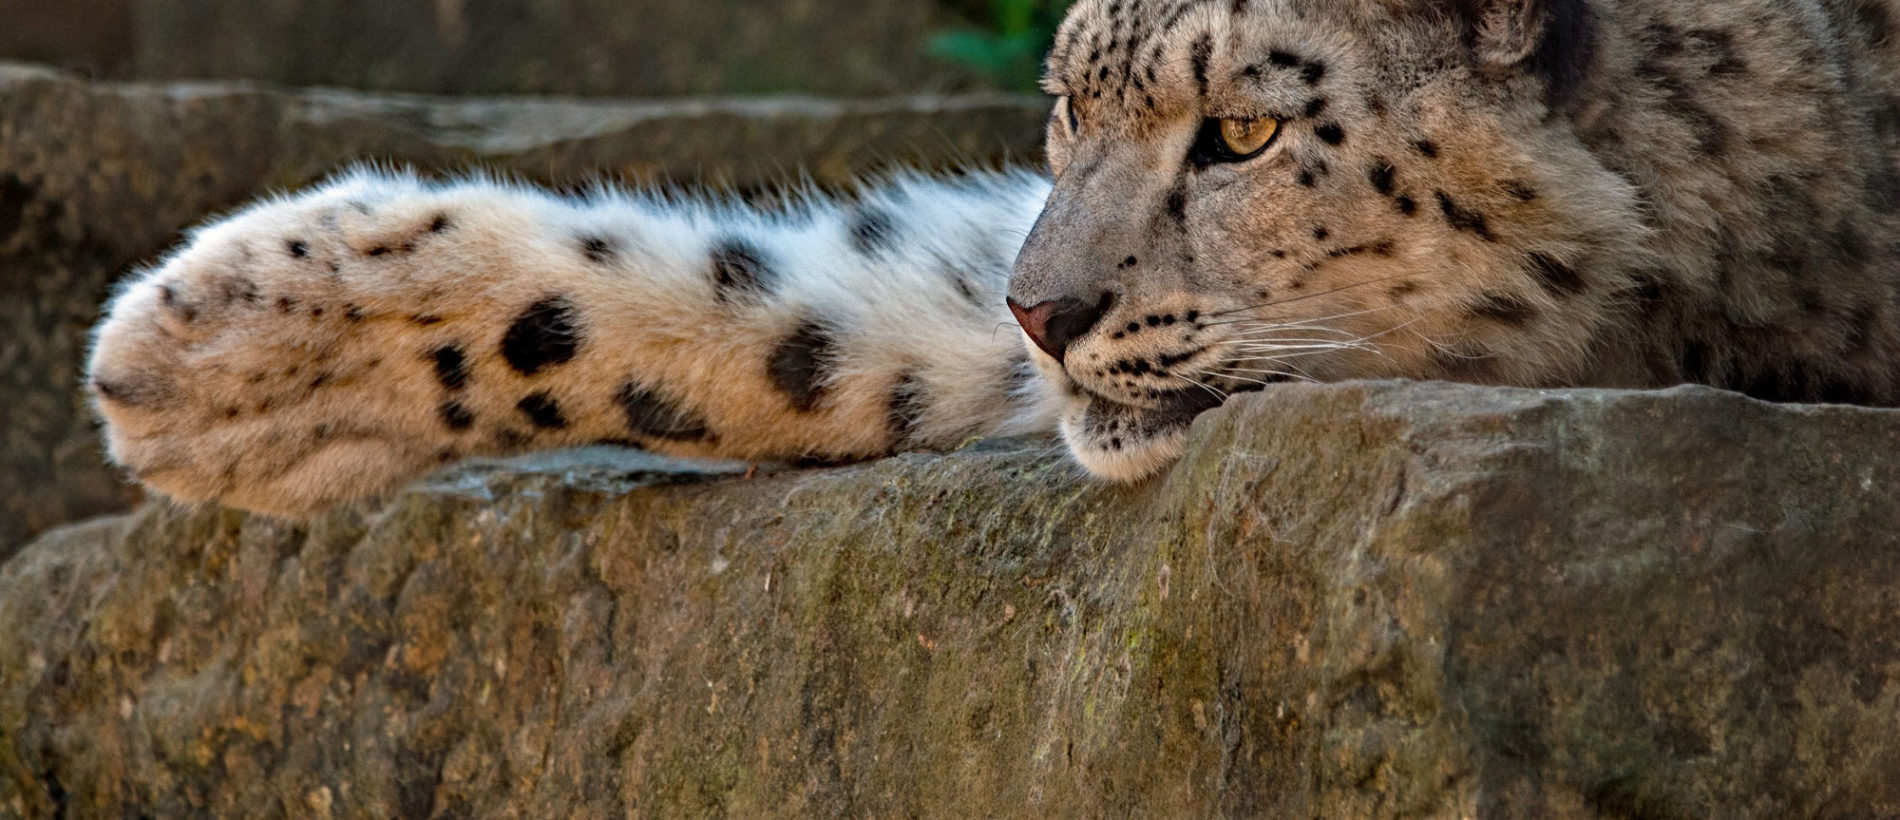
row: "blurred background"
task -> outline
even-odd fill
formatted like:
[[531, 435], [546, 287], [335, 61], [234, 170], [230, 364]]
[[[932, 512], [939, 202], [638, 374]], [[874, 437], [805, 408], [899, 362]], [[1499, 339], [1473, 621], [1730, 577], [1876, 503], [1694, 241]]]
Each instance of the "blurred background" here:
[[105, 79], [231, 79], [441, 94], [671, 95], [797, 92], [844, 95], [987, 89], [1031, 90], [1042, 49], [1067, 3], [1055, 0], [386, 0], [0, 0], [0, 58], [46, 63]]
[[88, 331], [113, 281], [177, 243], [187, 228], [266, 191], [306, 185], [353, 161], [377, 159], [446, 174], [480, 166], [559, 188], [604, 179], [708, 188], [745, 195], [801, 181], [848, 193], [854, 179], [899, 165], [934, 169], [1040, 163], [1038, 142], [1047, 103], [1034, 94], [1040, 60], [1065, 0], [0, 0], [0, 561], [49, 527], [127, 508], [139, 495], [105, 462], [80, 380]]

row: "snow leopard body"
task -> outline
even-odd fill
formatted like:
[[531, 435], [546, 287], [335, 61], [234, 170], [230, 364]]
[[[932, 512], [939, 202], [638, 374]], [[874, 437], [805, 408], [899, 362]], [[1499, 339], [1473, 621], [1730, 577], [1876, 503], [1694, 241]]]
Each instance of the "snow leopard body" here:
[[[1697, 381], [1775, 400], [1900, 404], [1900, 224], [1900, 4], [1879, 0], [1082, 0], [1057, 34], [1045, 84], [1058, 100], [1049, 128], [1050, 172], [892, 178], [846, 199], [811, 198], [770, 209], [608, 190], [571, 198], [486, 179], [433, 182], [405, 173], [360, 171], [217, 221], [120, 288], [97, 332], [89, 376], [114, 460], [171, 497], [295, 516], [386, 489], [456, 459], [605, 441], [699, 457], [836, 461], [955, 446], [973, 437], [1059, 431], [1081, 464], [1106, 479], [1139, 480], [1176, 458], [1192, 419], [1232, 395], [1295, 379], [1422, 378], [1506, 385], [1654, 387]], [[1271, 125], [1270, 142], [1245, 156], [1224, 141], [1232, 124]]]

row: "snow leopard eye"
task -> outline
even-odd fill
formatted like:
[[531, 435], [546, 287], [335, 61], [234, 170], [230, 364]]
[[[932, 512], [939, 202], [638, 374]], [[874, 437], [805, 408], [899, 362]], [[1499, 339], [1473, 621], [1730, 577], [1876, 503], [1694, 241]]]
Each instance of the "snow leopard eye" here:
[[1239, 157], [1250, 157], [1264, 150], [1277, 136], [1279, 129], [1279, 120], [1270, 118], [1236, 119], [1230, 118], [1220, 120], [1221, 136], [1225, 147]]
[[1260, 155], [1275, 142], [1280, 129], [1280, 121], [1273, 118], [1210, 118], [1205, 120], [1190, 152], [1190, 161], [1201, 167], [1217, 164], [1242, 162]]

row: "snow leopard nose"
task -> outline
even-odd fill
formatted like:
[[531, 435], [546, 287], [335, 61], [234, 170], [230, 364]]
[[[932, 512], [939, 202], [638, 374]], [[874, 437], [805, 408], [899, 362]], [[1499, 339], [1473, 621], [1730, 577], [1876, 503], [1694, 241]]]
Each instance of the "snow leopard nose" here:
[[1108, 313], [1114, 302], [1114, 294], [1105, 292], [1093, 303], [1073, 298], [1046, 301], [1026, 309], [1011, 297], [1006, 302], [1027, 336], [1041, 349], [1059, 362], [1063, 361], [1067, 350], [1074, 341], [1089, 332]]

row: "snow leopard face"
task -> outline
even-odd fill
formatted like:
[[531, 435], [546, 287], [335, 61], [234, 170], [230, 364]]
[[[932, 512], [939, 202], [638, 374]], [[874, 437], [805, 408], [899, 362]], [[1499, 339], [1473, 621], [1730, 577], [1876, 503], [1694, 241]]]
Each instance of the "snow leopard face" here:
[[1576, 382], [1587, 367], [1588, 346], [1630, 284], [1628, 249], [1645, 231], [1631, 184], [1600, 165], [1571, 132], [1572, 83], [1590, 49], [1589, 21], [1577, 2], [1409, 0], [1083, 0], [1062, 27], [1047, 67], [1046, 89], [1059, 98], [1047, 132], [1055, 189], [1016, 264], [1009, 297], [1041, 368], [1072, 396], [1062, 432], [1085, 467], [1108, 478], [1150, 475], [1177, 456], [1190, 420], [1232, 394], [1283, 381], [1405, 377], [1532, 385]]

